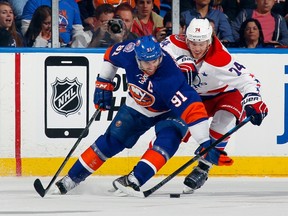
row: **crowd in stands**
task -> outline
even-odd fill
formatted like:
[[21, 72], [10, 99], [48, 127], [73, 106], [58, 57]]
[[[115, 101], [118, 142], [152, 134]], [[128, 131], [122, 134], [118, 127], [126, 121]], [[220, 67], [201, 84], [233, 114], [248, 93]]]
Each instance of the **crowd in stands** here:
[[[154, 35], [159, 42], [172, 33], [172, 0], [59, 0], [59, 47], [86, 48], [108, 47], [121, 41], [133, 39], [145, 35]], [[241, 48], [260, 48], [288, 47], [288, 0], [180, 0], [180, 23], [179, 34], [184, 34], [186, 28], [193, 18], [208, 18], [214, 29], [214, 33], [225, 46]], [[52, 0], [0, 0], [0, 47], [51, 47], [52, 41]]]

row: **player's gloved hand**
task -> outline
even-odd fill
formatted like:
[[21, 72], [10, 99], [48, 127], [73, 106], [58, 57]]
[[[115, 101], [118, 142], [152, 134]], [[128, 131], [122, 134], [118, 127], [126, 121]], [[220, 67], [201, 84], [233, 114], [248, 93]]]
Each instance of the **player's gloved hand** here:
[[256, 93], [249, 93], [245, 95], [242, 101], [242, 106], [245, 111], [246, 111], [246, 115], [247, 117], [251, 116], [251, 123], [259, 126], [262, 122], [262, 120], [266, 117], [268, 113], [268, 109], [266, 105], [262, 100], [260, 95]]
[[176, 58], [176, 62], [179, 67], [183, 73], [186, 78], [189, 85], [192, 85], [193, 82], [198, 73], [198, 72], [195, 65], [194, 60], [189, 56], [183, 55]]
[[112, 92], [114, 88], [115, 83], [105, 79], [98, 77], [96, 81], [96, 87], [94, 93], [94, 104], [96, 109], [105, 110], [109, 110], [111, 107], [112, 96], [113, 96]]
[[[213, 164], [220, 166], [228, 166], [232, 165], [234, 161], [229, 157], [225, 151], [224, 151], [214, 147], [211, 149], [205, 154], [203, 156], [204, 159]], [[196, 149], [195, 154], [198, 154], [207, 148], [211, 145], [211, 140], [209, 140], [203, 143]]]

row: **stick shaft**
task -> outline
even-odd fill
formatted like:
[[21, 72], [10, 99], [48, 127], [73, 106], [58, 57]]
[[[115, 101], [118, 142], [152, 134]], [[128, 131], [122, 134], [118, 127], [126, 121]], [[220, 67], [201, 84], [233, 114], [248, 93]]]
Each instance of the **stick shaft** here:
[[213, 148], [218, 144], [230, 136], [235, 132], [242, 127], [247, 123], [250, 121], [250, 117], [248, 117], [245, 119], [229, 131], [216, 141], [213, 143], [207, 148], [202, 151], [187, 162], [175, 171], [153, 187], [143, 192], [145, 198], [146, 197], [147, 197], [153, 193], [164, 185], [177, 175], [183, 171], [189, 166], [196, 161], [202, 156], [206, 154], [209, 150]]
[[[41, 183], [39, 179], [38, 178], [37, 183], [35, 187], [35, 181], [34, 184], [35, 190], [43, 197], [44, 197], [46, 193], [47, 193], [54, 182], [60, 173], [63, 169], [66, 164], [77, 147], [86, 133], [93, 122], [100, 112], [100, 109], [97, 109], [94, 113], [93, 115], [88, 122], [86, 126], [81, 133], [79, 137], [64, 160], [55, 174], [48, 185], [44, 190], [43, 192], [43, 189], [35, 188], [37, 187], [41, 187]], [[42, 193], [41, 194], [37, 191], [41, 191], [42, 189]]]

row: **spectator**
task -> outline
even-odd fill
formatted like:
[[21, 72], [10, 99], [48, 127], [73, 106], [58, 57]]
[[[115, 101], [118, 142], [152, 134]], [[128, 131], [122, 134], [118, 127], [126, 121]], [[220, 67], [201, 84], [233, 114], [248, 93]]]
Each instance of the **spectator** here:
[[135, 10], [136, 8], [136, 16], [133, 23], [132, 30], [133, 33], [137, 34], [138, 37], [146, 35], [154, 35], [158, 41], [161, 37], [161, 33], [159, 31], [160, 28], [163, 28], [163, 18], [159, 15], [153, 11], [153, 0], [135, 0], [136, 5]]
[[[122, 22], [122, 31], [118, 33], [113, 33], [108, 23], [108, 28], [105, 34], [103, 41], [106, 41], [103, 43], [102, 41], [100, 45], [99, 46], [99, 41], [96, 39], [94, 37], [89, 45], [89, 47], [106, 47], [114, 45], [116, 43], [122, 42], [125, 40], [129, 40], [136, 39], [137, 37], [138, 36], [131, 32], [131, 30], [133, 22], [133, 9], [130, 4], [126, 3], [122, 3], [115, 8], [115, 18], [116, 23], [114, 23], [114, 25], [118, 23], [120, 26]], [[101, 7], [100, 5], [98, 8]], [[122, 21], [118, 20], [121, 19]]]
[[7, 0], [7, 2], [9, 2], [12, 7], [14, 12], [15, 20], [17, 31], [21, 32], [21, 18], [23, 11], [23, 9], [25, 5], [28, 0]]
[[38, 7], [34, 13], [30, 23], [27, 31], [25, 35], [26, 43], [28, 47], [51, 47], [51, 40], [52, 34], [51, 30], [52, 16], [52, 12], [51, 7], [45, 5], [41, 5], [43, 6]]
[[21, 47], [24, 47], [23, 38], [19, 32], [17, 32], [16, 27], [14, 15], [12, 6], [7, 2], [3, 1], [0, 1], [0, 28], [4, 28], [11, 34], [13, 41], [13, 43], [10, 43], [10, 46]]
[[266, 45], [264, 42], [264, 37], [262, 29], [260, 22], [256, 19], [252, 18], [245, 20], [242, 24], [240, 28], [240, 35], [239, 46], [237, 47], [244, 48], [257, 48], [270, 47], [274, 47], [272, 46]]
[[[161, 30], [159, 31], [163, 32], [160, 34], [162, 35], [160, 41], [158, 42], [161, 42], [166, 37], [172, 34], [172, 12], [170, 11], [168, 11], [165, 15], [163, 19], [164, 28]], [[180, 21], [179, 32], [178, 34], [185, 34], [186, 27], [185, 20], [183, 17], [180, 17]]]
[[223, 12], [222, 1], [223, 0], [213, 0], [211, 1], [212, 7], [213, 9], [220, 10], [222, 12]]
[[212, 8], [213, 2], [210, 1], [212, 0], [193, 0], [195, 1], [195, 5], [193, 9], [182, 12], [181, 15], [185, 18], [186, 26], [188, 26], [193, 18], [207, 18], [214, 21], [216, 34], [221, 41], [224, 42], [233, 42], [234, 40], [232, 33], [231, 28], [229, 21], [227, 17], [224, 13], [219, 10], [215, 9]]
[[192, 0], [181, 0], [180, 3], [180, 12], [183, 12], [188, 10], [193, 9], [194, 5], [194, 1]]
[[135, 6], [134, 1], [135, 0], [92, 0], [93, 4], [95, 9], [101, 5], [104, 4], [110, 4], [114, 7], [116, 7], [122, 3], [128, 3], [133, 7]]
[[272, 9], [272, 12], [278, 14], [279, 14], [283, 17], [285, 18], [287, 26], [288, 24], [288, 0], [275, 0], [275, 3]]
[[114, 7], [110, 4], [102, 4], [95, 9], [95, 20], [94, 29], [90, 32], [94, 35], [92, 35], [92, 39], [89, 45], [89, 47], [108, 47], [109, 45], [107, 40], [109, 35], [108, 32], [108, 21], [114, 18]]
[[222, 0], [221, 7], [222, 5], [223, 11], [226, 15], [227, 15], [230, 22], [235, 20], [235, 19], [239, 12], [243, 9], [249, 9], [247, 8], [253, 9], [256, 7], [255, 0]]
[[[164, 26], [167, 30], [167, 28], [172, 28], [172, 13], [170, 10], [169, 13], [168, 11], [164, 17], [163, 22]], [[186, 28], [185, 20], [181, 15], [180, 17], [180, 23], [179, 30], [179, 34], [185, 34]], [[168, 34], [167, 36], [169, 36]]]
[[[71, 43], [78, 40], [77, 38], [78, 36], [82, 37], [84, 33], [82, 23], [81, 21], [79, 8], [77, 4], [74, 0], [59, 0], [59, 32], [61, 39], [64, 43], [60, 46], [69, 46], [76, 47]], [[38, 7], [42, 5], [46, 5], [51, 7], [51, 0], [28, 0], [23, 10], [22, 21], [22, 27], [21, 25], [22, 34], [26, 35], [25, 34], [31, 21], [33, 15], [35, 11]]]
[[88, 29], [89, 31], [89, 29], [94, 27], [94, 18], [93, 20], [94, 10], [93, 1], [91, 0], [76, 0], [77, 3], [79, 8], [82, 24], [85, 30]]
[[15, 45], [14, 41], [10, 32], [5, 29], [7, 28], [1, 27], [0, 30], [0, 47], [9, 47], [13, 46], [11, 47], [15, 46]]
[[284, 19], [281, 15], [270, 12], [276, 0], [257, 0], [257, 9], [243, 9], [238, 15], [235, 20], [231, 23], [234, 37], [236, 41], [239, 40], [239, 30], [242, 23], [247, 19], [252, 18], [257, 19], [260, 23], [262, 27], [264, 38], [264, 43], [272, 43], [284, 45], [288, 45], [288, 32], [286, 23]]
[[136, 39], [137, 37], [137, 35], [131, 32], [133, 24], [133, 10], [132, 6], [127, 3], [123, 3], [119, 5], [115, 8], [115, 15], [120, 17], [124, 23], [126, 28], [125, 28], [126, 30], [124, 36], [125, 40], [130, 39]]
[[172, 9], [172, 0], [161, 0], [160, 8], [160, 12], [159, 15], [163, 17], [167, 14], [167, 12], [171, 11]]
[[[135, 0], [92, 0], [93, 2], [94, 8], [96, 8], [100, 5], [104, 3], [108, 3], [114, 6], [115, 7], [116, 7], [122, 3], [129, 3], [132, 7], [133, 9], [135, 6]], [[160, 0], [154, 0], [154, 8], [157, 8], [154, 10], [160, 10], [160, 6], [161, 2]]]

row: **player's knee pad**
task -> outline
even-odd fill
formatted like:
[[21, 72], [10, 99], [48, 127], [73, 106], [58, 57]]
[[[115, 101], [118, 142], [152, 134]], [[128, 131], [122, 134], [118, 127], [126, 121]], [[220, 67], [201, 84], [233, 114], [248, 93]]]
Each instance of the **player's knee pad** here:
[[186, 134], [188, 130], [188, 126], [186, 124], [182, 119], [178, 118], [168, 118], [159, 122], [155, 125], [155, 130], [156, 134], [164, 128], [171, 127], [169, 128], [174, 128], [175, 131], [180, 134], [181, 137], [184, 137]]
[[[110, 136], [115, 138], [127, 148], [132, 148], [136, 143], [141, 135], [149, 129], [150, 129], [150, 126], [144, 126], [140, 120], [141, 116], [137, 116], [138, 112], [126, 106], [122, 106], [113, 120], [109, 126], [106, 132]], [[137, 127], [133, 126], [137, 125]]]
[[182, 133], [178, 133], [180, 132], [172, 126], [168, 127], [167, 125], [167, 127], [163, 127], [161, 130], [157, 130], [156, 134], [156, 138], [153, 143], [152, 149], [158, 152], [164, 156], [166, 160], [169, 160], [175, 153], [179, 147], [180, 144], [182, 139]]
[[125, 147], [118, 139], [113, 136], [106, 133], [105, 134], [100, 136], [91, 146], [91, 147], [94, 151], [101, 159], [105, 161], [106, 160], [109, 158], [110, 158], [122, 151]]
[[153, 146], [157, 146], [164, 150], [168, 153], [170, 157], [174, 155], [177, 150], [182, 139], [186, 134], [188, 130], [187, 126], [182, 120], [178, 119], [169, 118], [156, 124], [155, 128], [156, 138], [154, 142], [153, 141]]

